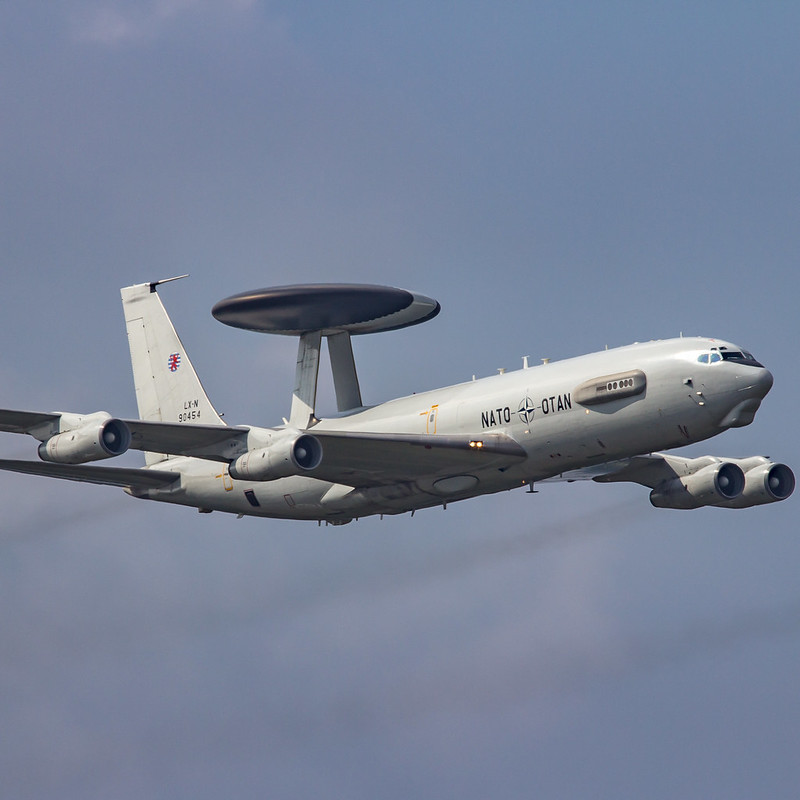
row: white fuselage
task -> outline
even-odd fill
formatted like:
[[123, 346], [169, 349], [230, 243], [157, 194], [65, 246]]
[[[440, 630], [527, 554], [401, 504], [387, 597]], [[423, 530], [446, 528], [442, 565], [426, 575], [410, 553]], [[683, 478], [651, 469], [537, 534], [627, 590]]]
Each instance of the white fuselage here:
[[[420, 434], [506, 434], [524, 448], [527, 458], [504, 470], [484, 470], [471, 475], [438, 476], [437, 486], [429, 479], [357, 490], [302, 475], [257, 482], [233, 480], [222, 463], [178, 456], [158, 467], [181, 471], [180, 487], [139, 493], [152, 499], [235, 513], [284, 518], [342, 521], [377, 513], [399, 513], [520, 486], [606, 462], [701, 441], [730, 428], [748, 424], [773, 381], [769, 371], [760, 365], [730, 361], [704, 362], [697, 359], [713, 349], [740, 350], [733, 344], [705, 338], [685, 338], [641, 343], [493, 376], [405, 397], [343, 415], [320, 420], [310, 431], [347, 431]], [[627, 386], [633, 374], [645, 387], [636, 393], [615, 398], [616, 382], [609, 381], [610, 396], [587, 402], [586, 391], [575, 390], [607, 377], [623, 376], [617, 383]]]

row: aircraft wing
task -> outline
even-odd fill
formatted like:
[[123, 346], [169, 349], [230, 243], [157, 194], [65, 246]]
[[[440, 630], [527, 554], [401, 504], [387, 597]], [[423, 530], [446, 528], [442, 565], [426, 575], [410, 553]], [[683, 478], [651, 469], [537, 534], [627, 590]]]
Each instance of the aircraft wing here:
[[513, 439], [503, 434], [473, 435], [425, 435], [357, 432], [329, 432], [312, 429], [308, 432], [319, 441], [324, 452], [320, 466], [309, 472], [312, 477], [355, 486], [378, 485], [464, 473], [472, 473], [491, 468], [504, 469], [526, 459], [526, 451]]
[[713, 457], [688, 458], [658, 453], [654, 453], [602, 463], [592, 466], [570, 471], [545, 479], [546, 482], [589, 480], [597, 482], [633, 482], [653, 489], [668, 480], [681, 476], [685, 476], [706, 465], [720, 460]]
[[691, 471], [688, 467], [688, 462], [692, 461], [695, 466], [700, 459], [691, 459], [657, 453], [642, 456], [638, 456], [614, 463], [608, 471], [593, 478], [596, 482], [634, 482], [652, 489], [664, 482]]
[[[246, 447], [248, 427], [213, 424], [180, 423], [126, 419], [122, 421], [131, 433], [130, 449], [177, 455], [185, 455], [226, 462], [230, 460], [230, 453]], [[0, 432], [38, 435], [40, 439], [51, 434], [45, 433], [47, 424], [57, 423], [63, 415], [59, 413], [45, 413], [20, 410], [0, 409]]]
[[125, 468], [85, 465], [79, 465], [0, 459], [0, 469], [23, 473], [97, 484], [142, 489], [156, 488], [166, 486], [180, 479], [180, 473], [163, 470], [136, 468]]
[[211, 425], [138, 420], [122, 420], [131, 432], [130, 448], [145, 451], [191, 456], [227, 462], [231, 459], [223, 454], [226, 445], [235, 446], [245, 442], [249, 428], [242, 426]]
[[53, 422], [59, 419], [60, 415], [56, 413], [47, 413], [24, 411], [5, 409], [0, 409], [0, 431], [4, 432], [19, 433], [27, 433], [31, 430], [45, 423]]

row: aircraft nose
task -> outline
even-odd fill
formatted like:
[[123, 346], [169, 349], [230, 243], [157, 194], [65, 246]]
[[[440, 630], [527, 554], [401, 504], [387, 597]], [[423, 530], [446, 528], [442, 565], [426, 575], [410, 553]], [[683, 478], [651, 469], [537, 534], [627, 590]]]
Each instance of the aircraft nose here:
[[758, 367], [746, 367], [739, 371], [736, 377], [737, 391], [738, 395], [754, 399], [760, 402], [765, 397], [772, 387], [774, 379], [772, 374], [766, 367], [760, 366]]
[[761, 402], [773, 385], [773, 377], [770, 371], [764, 367], [750, 368], [746, 375], [738, 374], [737, 380], [739, 384], [735, 403], [728, 413], [719, 424], [723, 428], [742, 427], [748, 425], [752, 422]]
[[772, 373], [767, 369], [763, 367], [754, 368], [748, 369], [744, 375], [740, 373], [737, 377], [738, 391], [750, 397], [762, 400], [770, 390], [774, 381]]
[[762, 398], [769, 392], [773, 385], [774, 379], [772, 374], [767, 368], [761, 368], [754, 383], [754, 387]]

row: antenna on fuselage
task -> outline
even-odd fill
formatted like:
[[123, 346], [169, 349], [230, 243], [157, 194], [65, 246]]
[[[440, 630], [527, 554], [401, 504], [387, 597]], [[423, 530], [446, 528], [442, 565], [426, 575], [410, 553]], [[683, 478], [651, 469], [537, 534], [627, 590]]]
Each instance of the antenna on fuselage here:
[[235, 295], [222, 300], [213, 307], [212, 314], [216, 319], [231, 326], [259, 332], [299, 337], [297, 363], [289, 424], [299, 428], [308, 428], [316, 422], [315, 410], [321, 340], [324, 335], [327, 341], [338, 411], [345, 412], [363, 407], [350, 336], [399, 329], [426, 321], [439, 314], [440, 304], [427, 296], [392, 287], [358, 284], [308, 284], [260, 289]]

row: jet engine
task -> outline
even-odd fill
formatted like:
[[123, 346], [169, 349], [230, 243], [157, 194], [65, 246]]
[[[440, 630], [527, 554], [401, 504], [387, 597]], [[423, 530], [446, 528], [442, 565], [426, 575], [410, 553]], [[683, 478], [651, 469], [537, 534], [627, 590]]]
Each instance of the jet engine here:
[[38, 448], [39, 457], [45, 461], [70, 464], [77, 464], [114, 457], [125, 453], [129, 447], [131, 439], [130, 431], [123, 421], [113, 418], [104, 411], [89, 415], [61, 414], [59, 421], [59, 432], [43, 441]]
[[266, 481], [299, 474], [314, 469], [321, 463], [323, 451], [319, 440], [310, 434], [301, 434], [296, 436], [279, 439], [265, 446], [248, 451], [230, 463], [229, 473], [235, 480]]
[[651, 503], [659, 508], [691, 509], [707, 506], [727, 505], [739, 499], [744, 491], [746, 483], [745, 474], [740, 466], [730, 461], [720, 461], [708, 465], [693, 473], [666, 481], [652, 490], [650, 494]]
[[795, 478], [791, 469], [784, 464], [772, 462], [762, 456], [748, 459], [743, 459], [737, 462], [745, 472], [745, 486], [741, 496], [721, 505], [727, 508], [745, 508], [785, 500], [793, 493], [795, 486]]

